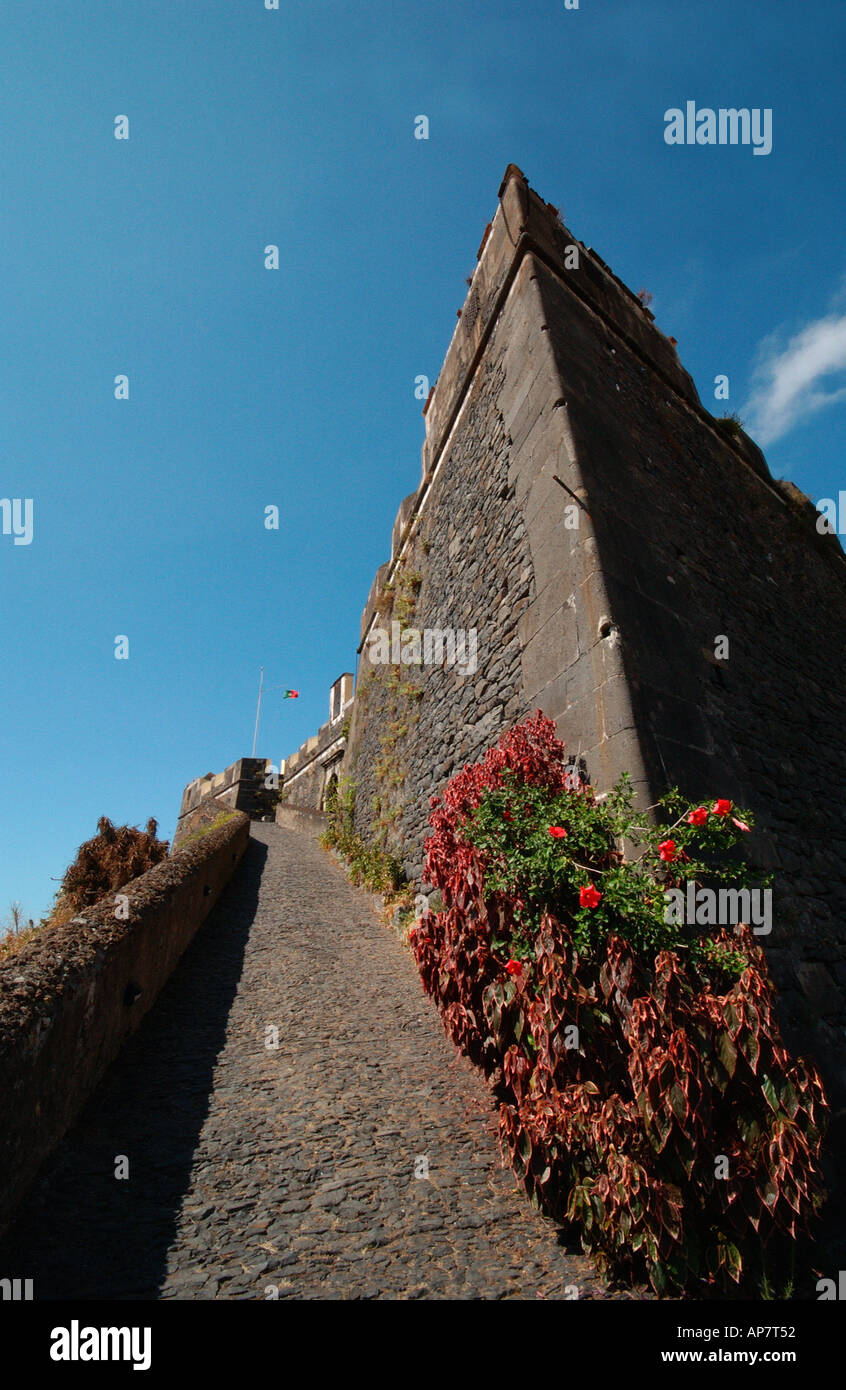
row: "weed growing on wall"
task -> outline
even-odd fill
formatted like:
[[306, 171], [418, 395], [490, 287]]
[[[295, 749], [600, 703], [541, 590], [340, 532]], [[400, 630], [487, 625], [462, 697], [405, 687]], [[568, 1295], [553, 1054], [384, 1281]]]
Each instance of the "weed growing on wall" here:
[[744, 427], [743, 422], [735, 412], [733, 412], [721, 417], [715, 417], [717, 427], [729, 438], [738, 438], [743, 432]]
[[[369, 809], [376, 843], [382, 851], [399, 850], [396, 827], [402, 815], [405, 803], [404, 789], [407, 773], [403, 752], [403, 743], [410, 729], [419, 720], [418, 703], [423, 693], [422, 688], [408, 676], [406, 667], [391, 665], [369, 665], [359, 685], [357, 700], [360, 710], [374, 709], [379, 727], [376, 752], [371, 764], [374, 788]], [[411, 625], [423, 575], [408, 562], [400, 565], [393, 581], [385, 585], [377, 601], [376, 610], [382, 619], [398, 622], [402, 633]]]
[[156, 839], [157, 822], [151, 818], [144, 831], [128, 826], [116, 826], [106, 817], [100, 817], [97, 836], [81, 845], [74, 862], [68, 868], [62, 880], [57, 900], [57, 909], [74, 912], [96, 903], [153, 867], [167, 857], [169, 842]]
[[0, 963], [19, 952], [22, 948], [35, 938], [45, 923], [40, 923], [17, 929], [8, 929], [5, 935], [0, 936]]
[[674, 792], [662, 805], [667, 818], [659, 829], [633, 810], [627, 780], [600, 805], [589, 787], [568, 788], [564, 751], [553, 724], [539, 713], [506, 734], [481, 762], [455, 775], [432, 805], [425, 876], [443, 894], [443, 909], [426, 914], [410, 936], [425, 988], [435, 999], [450, 1037], [485, 1071], [499, 1095], [501, 1142], [535, 1202], [556, 1218], [575, 1227], [607, 1277], [648, 1278], [658, 1294], [750, 1292], [785, 1274], [795, 1241], [805, 1234], [823, 1198], [819, 1156], [829, 1108], [815, 1067], [786, 1053], [774, 1014], [774, 993], [763, 954], [747, 924], [702, 931], [667, 914], [665, 894], [681, 885], [742, 881], [745, 872], [735, 853], [752, 822], [725, 798], [689, 806]]
[[[222, 811], [206, 824], [184, 836], [179, 843], [179, 850], [190, 844], [198, 841], [227, 823], [234, 818], [237, 813], [233, 811]], [[281, 793], [277, 800], [282, 800]]]
[[168, 842], [156, 840], [157, 822], [149, 819], [145, 832], [129, 826], [115, 827], [107, 817], [98, 820], [98, 835], [81, 846], [74, 861], [65, 872], [51, 910], [38, 923], [26, 929], [10, 933], [0, 940], [0, 962], [14, 954], [36, 937], [39, 932], [67, 923], [77, 912], [116, 892], [130, 881], [168, 856]]
[[348, 777], [342, 777], [337, 786], [328, 794], [326, 806], [326, 828], [319, 839], [323, 848], [335, 850], [346, 862], [350, 878], [354, 885], [384, 896], [387, 906], [408, 907], [412, 897], [412, 889], [406, 882], [401, 863], [382, 847], [366, 842], [355, 829], [355, 809], [356, 789], [354, 781]]

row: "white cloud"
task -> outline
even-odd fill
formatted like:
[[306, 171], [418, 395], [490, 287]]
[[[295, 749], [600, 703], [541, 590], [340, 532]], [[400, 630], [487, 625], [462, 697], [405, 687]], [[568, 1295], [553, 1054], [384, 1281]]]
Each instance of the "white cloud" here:
[[846, 383], [823, 385], [823, 379], [834, 373], [846, 373], [846, 313], [828, 315], [811, 323], [800, 331], [782, 348], [774, 337], [766, 340], [759, 351], [759, 360], [753, 374], [751, 395], [742, 412], [748, 432], [765, 447], [790, 431], [801, 419], [846, 398]]

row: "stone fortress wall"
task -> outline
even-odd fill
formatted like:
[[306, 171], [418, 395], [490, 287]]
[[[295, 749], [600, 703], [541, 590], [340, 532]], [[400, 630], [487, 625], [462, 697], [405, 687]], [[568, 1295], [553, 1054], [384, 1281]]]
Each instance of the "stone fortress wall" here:
[[256, 758], [245, 758], [237, 761], [218, 774], [209, 773], [191, 782], [184, 790], [173, 840], [173, 849], [178, 848], [188, 834], [208, 823], [221, 813], [238, 810], [245, 812], [251, 819], [273, 818], [276, 800], [276, 789], [267, 785], [268, 760]]
[[[356, 695], [345, 747], [324, 730], [285, 765], [286, 805], [319, 810], [327, 779], [318, 759], [327, 756], [355, 784], [357, 828], [398, 854], [412, 880], [421, 876], [430, 799], [460, 767], [479, 758], [503, 730], [538, 708], [554, 719], [569, 752], [585, 759], [591, 782], [603, 792], [628, 770], [644, 806], [675, 784], [693, 799], [722, 796], [753, 809], [759, 822], [749, 848], [755, 863], [776, 870], [773, 932], [766, 942], [788, 1042], [812, 1049], [837, 1105], [846, 1099], [846, 839], [843, 823], [846, 561], [836, 536], [818, 534], [814, 505], [792, 485], [772, 479], [761, 452], [734, 421], [716, 419], [704, 408], [672, 342], [595, 252], [579, 242], [511, 164], [440, 374], [426, 405], [421, 485], [398, 509], [388, 561], [377, 572], [362, 618]], [[418, 665], [428, 631], [432, 661]]]

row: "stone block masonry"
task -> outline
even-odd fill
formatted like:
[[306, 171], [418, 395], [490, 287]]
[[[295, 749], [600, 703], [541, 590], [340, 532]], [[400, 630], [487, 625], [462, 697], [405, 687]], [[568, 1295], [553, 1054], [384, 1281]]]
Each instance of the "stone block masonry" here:
[[186, 836], [207, 824], [222, 812], [242, 810], [252, 819], [273, 818], [277, 796], [277, 788], [265, 786], [269, 767], [267, 760], [256, 758], [243, 758], [217, 774], [210, 773], [189, 783], [183, 793], [173, 844], [173, 849], [177, 849]]
[[[341, 772], [355, 782], [357, 829], [401, 857], [410, 878], [420, 880], [430, 799], [460, 767], [479, 758], [503, 730], [539, 707], [553, 719], [570, 752], [585, 758], [592, 783], [604, 792], [627, 770], [645, 807], [675, 784], [693, 799], [722, 795], [752, 808], [759, 824], [749, 849], [755, 863], [775, 870], [774, 927], [768, 948], [788, 1044], [811, 1053], [823, 1072], [836, 1109], [846, 1105], [846, 836], [841, 823], [846, 631], [846, 562], [836, 537], [817, 533], [815, 508], [793, 485], [774, 481], [758, 448], [733, 421], [717, 420], [704, 409], [671, 341], [596, 253], [577, 240], [511, 164], [443, 365], [426, 407], [421, 486], [399, 507], [389, 558], [377, 574], [363, 614], [356, 695]], [[477, 630], [478, 667], [370, 663], [369, 633], [399, 627]]]
[[277, 817], [278, 823], [285, 823], [279, 816], [283, 805], [320, 813], [325, 807], [327, 796], [338, 781], [338, 775], [345, 752], [349, 715], [353, 701], [353, 675], [345, 672], [331, 685], [329, 701], [329, 719], [319, 731], [286, 760], [280, 770], [283, 792]]
[[502, 364], [490, 361], [480, 371], [417, 532], [396, 568], [387, 622], [400, 620], [402, 628], [478, 630], [478, 668], [472, 673], [446, 661], [437, 666], [370, 664], [366, 649], [361, 656], [348, 753], [343, 768], [355, 778], [357, 818], [365, 836], [381, 833], [400, 850], [410, 876], [420, 878], [429, 799], [464, 762], [474, 761], [520, 713], [521, 656], [516, 624], [534, 592], [526, 529], [509, 480], [511, 453], [499, 400], [505, 383]]

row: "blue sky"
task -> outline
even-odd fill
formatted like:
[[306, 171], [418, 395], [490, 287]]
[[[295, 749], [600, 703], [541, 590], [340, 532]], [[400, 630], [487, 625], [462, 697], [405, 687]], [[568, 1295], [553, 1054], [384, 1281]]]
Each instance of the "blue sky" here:
[[[846, 9], [840, 0], [803, 5], [782, 0], [584, 0], [572, 11], [560, 0], [355, 3], [245, 0], [82, 0], [68, 7], [4, 0], [0, 57], [0, 317], [5, 343], [0, 401], [0, 497], [34, 499], [32, 544], [1, 534], [0, 919], [13, 899], [36, 920], [48, 907], [59, 877], [100, 816], [141, 824], [152, 814], [171, 837], [184, 783], [250, 753], [259, 667], [268, 684], [298, 688], [300, 700], [266, 699], [258, 753], [279, 762], [326, 720], [329, 684], [354, 665], [360, 615], [401, 499], [418, 485], [423, 425], [414, 376], [437, 376], [506, 164], [512, 161], [629, 286], [650, 289], [658, 325], [673, 336], [706, 405], [717, 413], [749, 407], [772, 470], [818, 499], [845, 487], [846, 277], [842, 120]], [[772, 108], [773, 153], [757, 158], [749, 147], [669, 147], [663, 140], [665, 110], [686, 104]], [[730, 376], [729, 404], [713, 401], [715, 374]], [[263, 248], [280, 245], [280, 270], [264, 269]], [[280, 531], [263, 528], [265, 506], [280, 506]], [[430, 139], [414, 140], [414, 116], [429, 116]], [[114, 140], [115, 116], [129, 117], [130, 140]], [[129, 375], [129, 400], [114, 400], [117, 374]], [[114, 659], [116, 635], [129, 637], [130, 660]]]

